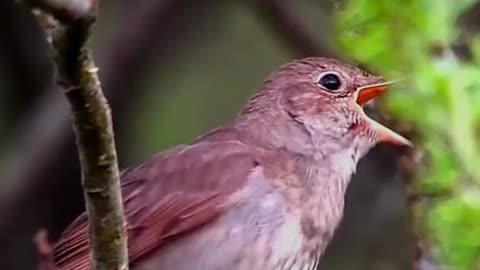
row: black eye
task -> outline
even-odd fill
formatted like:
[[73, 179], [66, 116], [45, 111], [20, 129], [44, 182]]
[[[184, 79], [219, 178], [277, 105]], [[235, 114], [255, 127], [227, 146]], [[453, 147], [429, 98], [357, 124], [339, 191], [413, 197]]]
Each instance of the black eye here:
[[337, 90], [341, 87], [341, 83], [339, 78], [336, 74], [330, 73], [324, 75], [319, 79], [318, 84], [319, 84], [325, 88], [332, 91]]

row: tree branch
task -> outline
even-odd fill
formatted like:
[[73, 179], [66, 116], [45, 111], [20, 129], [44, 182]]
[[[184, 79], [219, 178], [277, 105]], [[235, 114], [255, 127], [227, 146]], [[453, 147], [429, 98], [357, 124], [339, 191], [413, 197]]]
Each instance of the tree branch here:
[[54, 20], [47, 19], [42, 21], [51, 39], [57, 71], [57, 82], [65, 91], [65, 95], [70, 104], [82, 173], [82, 181], [89, 223], [90, 233], [89, 237], [92, 253], [92, 269], [113, 269], [124, 270], [128, 269], [128, 256], [124, 214], [120, 187], [119, 174], [110, 109], [104, 96], [97, 73], [97, 68], [92, 58], [88, 45], [91, 29], [95, 21], [97, 10], [97, 1], [93, 0], [89, 1], [71, 0], [73, 1], [30, 1], [31, 6], [37, 7], [54, 16], [62, 24], [55, 24]]
[[[67, 115], [68, 109], [63, 99], [51, 92], [34, 105], [32, 111], [24, 121], [17, 124], [19, 130], [14, 139], [5, 145], [15, 145], [15, 149], [6, 149], [10, 162], [7, 170], [1, 174], [1, 178], [7, 180], [0, 192], [0, 242], [18, 242], [18, 237], [11, 236], [19, 231], [23, 234], [35, 231], [38, 226], [47, 226], [53, 238], [82, 210], [79, 203], [77, 179], [78, 163], [74, 156], [76, 152]], [[138, 86], [146, 77], [150, 76], [152, 64], [157, 65], [170, 60], [178, 45], [191, 37], [199, 23], [203, 24], [211, 9], [221, 2], [216, 0], [202, 1], [191, 0], [185, 1], [166, 0], [135, 2], [135, 9], [129, 8], [118, 22], [117, 30], [98, 53], [101, 57], [99, 62], [103, 90], [116, 114], [117, 141], [122, 141], [122, 127], [122, 118], [131, 114], [131, 107], [144, 93], [147, 88]], [[7, 260], [12, 259], [2, 257], [6, 252], [0, 247], [0, 259]], [[46, 193], [56, 195], [45, 203]], [[16, 210], [31, 209], [28, 216]], [[15, 226], [21, 219], [25, 227]], [[67, 203], [58, 206], [58, 201]], [[54, 204], [56, 209], [50, 212]], [[195, 20], [195, 24], [187, 23]], [[7, 244], [2, 247], [7, 250]]]

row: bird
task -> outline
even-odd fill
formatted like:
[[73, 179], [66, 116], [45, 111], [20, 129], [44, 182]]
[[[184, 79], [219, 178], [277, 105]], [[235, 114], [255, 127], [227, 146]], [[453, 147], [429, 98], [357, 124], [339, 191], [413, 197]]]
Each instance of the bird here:
[[[343, 217], [345, 192], [358, 161], [378, 143], [384, 142], [410, 148], [413, 144], [401, 135], [368, 117], [363, 110], [365, 104], [385, 92], [390, 82], [354, 66], [330, 58], [308, 57], [285, 63], [268, 76], [231, 123], [219, 127], [194, 139], [188, 144], [173, 147], [150, 157], [144, 162], [121, 171], [122, 196], [127, 225], [129, 263], [132, 270], [246, 270], [312, 270], [316, 268]], [[79, 270], [90, 269], [87, 214], [83, 213], [68, 226], [53, 247], [54, 263], [58, 269]]]

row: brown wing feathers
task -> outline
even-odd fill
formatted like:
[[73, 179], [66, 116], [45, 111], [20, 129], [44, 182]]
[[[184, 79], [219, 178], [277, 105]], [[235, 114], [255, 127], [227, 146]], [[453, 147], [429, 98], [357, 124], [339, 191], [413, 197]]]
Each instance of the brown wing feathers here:
[[[204, 224], [211, 220], [221, 213], [222, 202], [244, 182], [253, 168], [258, 165], [257, 160], [249, 147], [238, 142], [203, 142], [156, 156], [136, 168], [129, 169], [122, 174], [122, 188], [126, 216], [128, 221], [129, 251], [130, 261], [132, 265], [141, 257], [163, 245], [172, 236], [177, 236]], [[85, 270], [89, 268], [88, 228], [86, 215], [84, 214], [72, 223], [55, 246], [54, 256], [56, 265], [62, 269], [69, 270]]]

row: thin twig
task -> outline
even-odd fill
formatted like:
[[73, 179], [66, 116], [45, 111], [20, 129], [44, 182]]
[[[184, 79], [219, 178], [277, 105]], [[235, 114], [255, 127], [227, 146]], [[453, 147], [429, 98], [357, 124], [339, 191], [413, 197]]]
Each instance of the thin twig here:
[[[90, 231], [89, 237], [92, 253], [92, 269], [113, 269], [124, 270], [128, 269], [128, 258], [125, 219], [121, 195], [118, 165], [114, 139], [110, 109], [104, 96], [97, 73], [97, 68], [92, 58], [88, 45], [91, 29], [95, 21], [98, 7], [95, 0], [65, 1], [64, 6], [62, 1], [33, 1], [29, 3], [40, 8], [63, 23], [56, 25], [53, 20], [42, 20], [43, 24], [49, 22], [45, 28], [51, 39], [57, 71], [57, 82], [63, 89], [71, 108], [82, 173], [82, 180]], [[72, 8], [74, 1], [76, 6]]]

